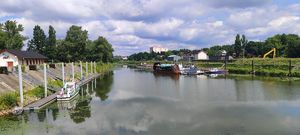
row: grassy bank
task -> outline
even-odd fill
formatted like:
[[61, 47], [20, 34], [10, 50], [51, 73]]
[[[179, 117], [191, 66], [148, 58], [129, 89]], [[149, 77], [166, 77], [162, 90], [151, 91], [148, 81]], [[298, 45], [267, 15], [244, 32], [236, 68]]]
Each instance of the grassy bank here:
[[235, 61], [229, 62], [228, 62], [225, 67], [224, 61], [216, 62], [196, 62], [196, 65], [199, 67], [211, 68], [214, 67], [222, 67], [224, 70], [225, 68], [229, 70], [229, 73], [242, 74], [249, 74], [253, 73], [256, 75], [264, 76], [279, 77], [300, 77], [300, 68], [299, 70], [300, 64], [300, 59], [287, 59], [283, 58], [273, 59], [261, 59], [255, 58], [257, 59], [240, 59]]
[[[300, 77], [300, 59], [280, 58], [272, 59], [252, 58], [250, 59], [241, 59], [230, 61], [229, 60], [225, 66], [225, 61], [202, 61], [184, 62], [179, 62], [177, 63], [188, 64], [194, 64], [201, 69], [210, 68], [220, 68], [229, 70], [229, 73], [240, 74], [250, 74], [255, 73], [255, 75], [263, 76], [280, 77]], [[136, 67], [142, 63], [146, 63], [151, 65], [156, 61], [127, 61], [119, 63], [128, 65], [132, 67]], [[173, 63], [171, 62], [161, 61], [163, 62], [161, 63]]]
[[[8, 93], [5, 93], [0, 95], [0, 111], [1, 111], [13, 108], [14, 107], [20, 105], [20, 96], [19, 92], [12, 92]], [[40, 99], [44, 97], [44, 87], [39, 86], [31, 90], [24, 92], [24, 105], [25, 105], [36, 100]], [[48, 91], [48, 95], [52, 94], [52, 92]]]

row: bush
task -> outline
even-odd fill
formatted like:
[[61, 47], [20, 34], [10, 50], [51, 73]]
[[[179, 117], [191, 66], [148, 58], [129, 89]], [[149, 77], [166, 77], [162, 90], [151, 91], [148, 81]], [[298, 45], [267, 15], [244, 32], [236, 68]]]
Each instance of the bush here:
[[43, 98], [44, 96], [44, 87], [39, 86], [35, 88], [27, 92], [29, 93], [26, 93], [30, 96], [33, 96], [39, 98]]
[[11, 108], [15, 106], [17, 106], [17, 94], [13, 93], [6, 93], [8, 94], [4, 94], [0, 96], [0, 110], [5, 109]]
[[25, 65], [21, 65], [21, 68], [22, 72], [25, 72], [26, 66]]

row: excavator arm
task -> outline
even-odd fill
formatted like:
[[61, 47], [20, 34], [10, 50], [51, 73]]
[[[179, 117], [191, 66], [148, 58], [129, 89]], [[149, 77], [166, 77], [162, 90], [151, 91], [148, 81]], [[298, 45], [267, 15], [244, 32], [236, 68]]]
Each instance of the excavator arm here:
[[265, 58], [270, 54], [273, 52], [273, 58], [277, 57], [276, 56], [276, 48], [274, 48], [268, 52], [265, 54], [264, 54], [263, 58]]

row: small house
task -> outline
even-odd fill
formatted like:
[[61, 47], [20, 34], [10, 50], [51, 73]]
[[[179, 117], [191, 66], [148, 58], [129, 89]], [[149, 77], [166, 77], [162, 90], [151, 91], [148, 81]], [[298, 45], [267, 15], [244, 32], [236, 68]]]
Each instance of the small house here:
[[181, 57], [176, 55], [171, 55], [167, 57], [167, 60], [170, 61], [174, 61], [175, 62], [181, 60]]
[[6, 68], [9, 72], [13, 71], [14, 67], [18, 66], [19, 64], [27, 66], [32, 65], [39, 65], [44, 63], [47, 58], [47, 57], [44, 56], [38, 53], [29, 51], [11, 50], [4, 50], [0, 51], [0, 67], [2, 68]]
[[198, 51], [193, 54], [194, 58], [194, 60], [209, 60], [209, 57], [206, 52], [202, 51]]

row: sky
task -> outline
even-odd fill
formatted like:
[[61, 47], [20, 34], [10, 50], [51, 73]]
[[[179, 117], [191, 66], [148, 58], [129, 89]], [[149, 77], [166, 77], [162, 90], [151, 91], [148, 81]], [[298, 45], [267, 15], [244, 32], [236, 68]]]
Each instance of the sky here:
[[151, 46], [165, 47], [171, 50], [184, 48], [191, 49], [200, 49], [206, 47], [210, 47], [214, 45], [233, 44], [236, 34], [245, 34], [248, 40], [263, 41], [272, 35], [285, 33], [290, 34], [300, 34], [300, 0], [1, 0], [0, 5], [0, 23], [10, 20], [15, 20], [24, 26], [24, 30], [22, 34], [30, 38], [32, 37], [32, 30], [35, 25], [40, 25], [47, 33], [49, 25], [53, 25], [57, 32], [57, 37], [63, 39], [68, 29], [71, 25], [80, 25], [83, 29], [88, 30], [90, 39], [95, 39], [99, 36], [105, 36], [113, 46], [114, 50], [114, 55], [122, 55], [124, 56], [143, 51], [148, 51]]

